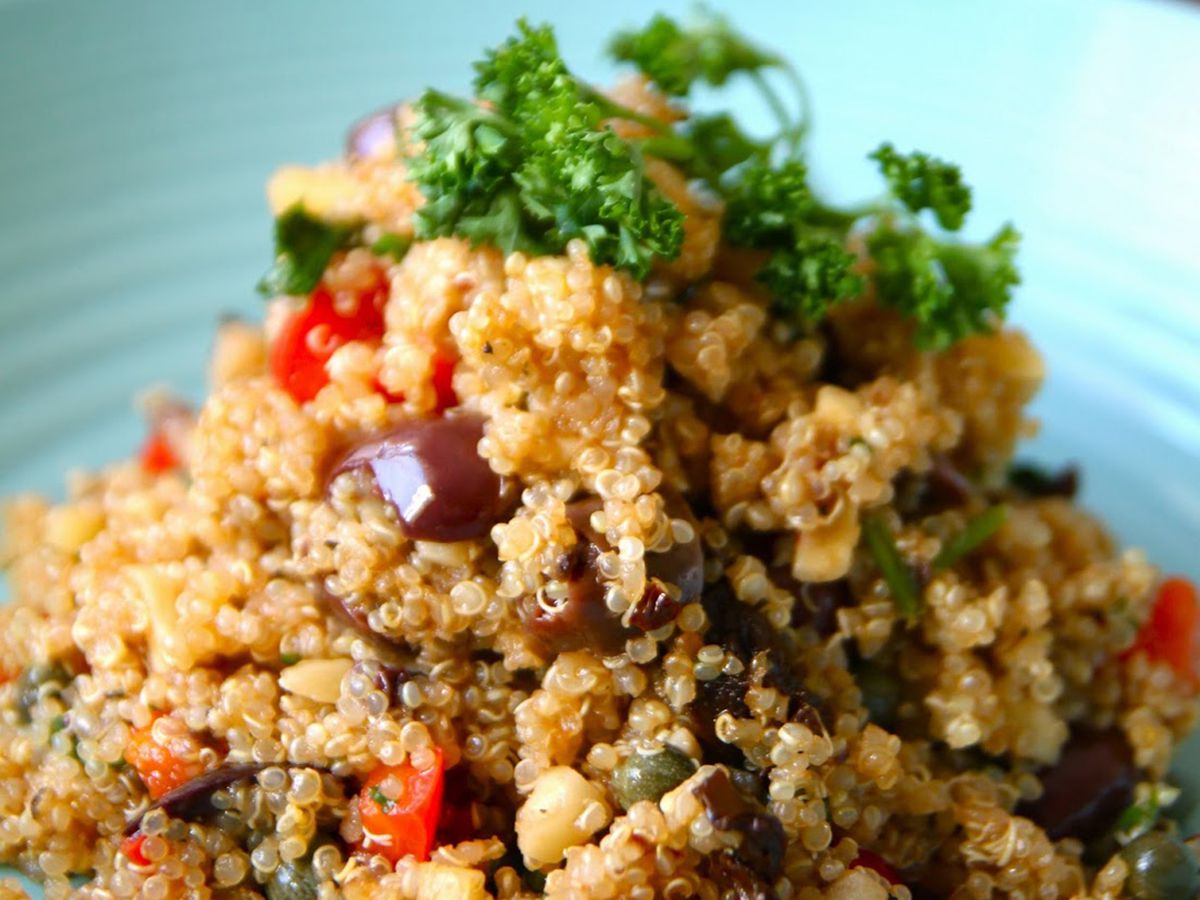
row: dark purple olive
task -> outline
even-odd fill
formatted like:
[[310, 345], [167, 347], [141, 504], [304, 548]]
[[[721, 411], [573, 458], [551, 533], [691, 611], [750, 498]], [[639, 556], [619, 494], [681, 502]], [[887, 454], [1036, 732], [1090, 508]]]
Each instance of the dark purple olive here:
[[346, 156], [351, 159], [359, 159], [374, 156], [395, 143], [397, 114], [400, 104], [392, 104], [363, 117], [353, 124], [347, 134], [345, 148]]
[[132, 834], [139, 826], [145, 814], [155, 809], [164, 809], [172, 818], [187, 819], [198, 818], [216, 811], [211, 802], [214, 793], [237, 782], [252, 778], [272, 764], [266, 763], [228, 763], [208, 771], [165, 793], [127, 824], [126, 834]]
[[403, 532], [412, 539], [439, 542], [459, 541], [483, 536], [506, 514], [511, 501], [505, 484], [476, 450], [483, 433], [483, 421], [479, 416], [465, 415], [452, 417], [408, 420], [383, 435], [371, 438], [350, 451], [333, 469], [333, 475], [358, 468], [369, 469], [382, 496], [396, 508]]
[[[568, 596], [556, 605], [544, 606], [534, 597], [523, 598], [517, 610], [547, 651], [559, 652], [593, 646], [606, 656], [619, 652], [628, 638], [669, 624], [682, 607], [697, 598], [703, 586], [703, 554], [698, 536], [663, 553], [647, 553], [645, 557], [647, 588], [630, 613], [631, 627], [626, 627], [619, 616], [608, 609], [605, 599], [605, 586], [596, 568], [599, 555], [612, 549], [607, 538], [591, 526], [590, 516], [602, 507], [602, 500], [594, 497], [570, 503], [565, 511], [580, 541], [561, 559], [559, 575], [567, 581]], [[664, 490], [666, 509], [674, 518], [683, 518], [694, 524], [694, 519], [682, 496]], [[667, 583], [680, 590], [678, 599], [665, 589]]]
[[767, 881], [772, 882], [779, 877], [786, 845], [786, 835], [778, 818], [768, 813], [757, 810], [734, 786], [727, 773], [719, 767], [691, 790], [704, 807], [707, 816], [715, 828], [725, 831], [741, 831], [743, 836], [742, 844], [733, 852], [738, 861]]
[[1075, 728], [1062, 748], [1058, 762], [1040, 772], [1044, 793], [1036, 800], [1020, 804], [1016, 812], [1040, 825], [1053, 841], [1070, 836], [1087, 843], [1105, 834], [1114, 824], [1122, 811], [1131, 804], [1137, 776], [1128, 742], [1120, 730], [1113, 728], [1099, 730], [1085, 726]]

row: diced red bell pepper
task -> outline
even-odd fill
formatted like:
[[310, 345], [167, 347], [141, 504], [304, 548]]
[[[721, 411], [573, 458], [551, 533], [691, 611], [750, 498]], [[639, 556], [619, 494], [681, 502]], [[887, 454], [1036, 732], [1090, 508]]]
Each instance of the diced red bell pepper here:
[[336, 350], [352, 341], [379, 341], [385, 330], [383, 308], [389, 287], [381, 275], [377, 282], [359, 295], [353, 309], [339, 308], [331, 292], [322, 284], [315, 289], [305, 307], [289, 315], [275, 339], [270, 351], [270, 368], [277, 381], [299, 402], [311, 400], [330, 380], [325, 365]]
[[447, 409], [458, 405], [459, 401], [452, 384], [452, 380], [456, 363], [454, 359], [439, 354], [435, 356], [433, 361], [432, 382], [437, 398], [436, 412], [440, 414]]
[[890, 864], [878, 854], [865, 848], [860, 848], [858, 855], [850, 864], [851, 868], [861, 867], [870, 869], [878, 873], [892, 885], [901, 885], [902, 881]]
[[122, 840], [120, 851], [134, 866], [147, 866], [151, 862], [141, 850], [146, 836], [138, 831]]
[[1167, 578], [1160, 586], [1149, 618], [1143, 626], [1125, 656], [1143, 652], [1153, 660], [1165, 663], [1195, 690], [1200, 684], [1200, 607], [1195, 586], [1183, 577]]
[[203, 765], [197, 760], [182, 759], [154, 739], [152, 724], [133, 730], [124, 754], [126, 760], [137, 772], [153, 799], [158, 799], [171, 790], [200, 775], [203, 771]]
[[360, 849], [383, 856], [393, 863], [409, 854], [422, 861], [428, 859], [440, 817], [444, 787], [444, 766], [442, 752], [435, 747], [433, 764], [427, 769], [417, 769], [410, 763], [394, 766], [378, 766], [367, 779], [357, 799], [363, 831]]
[[179, 467], [180, 462], [165, 434], [162, 430], [156, 430], [148, 436], [141, 449], [139, 459], [143, 470], [151, 474], [161, 474]]

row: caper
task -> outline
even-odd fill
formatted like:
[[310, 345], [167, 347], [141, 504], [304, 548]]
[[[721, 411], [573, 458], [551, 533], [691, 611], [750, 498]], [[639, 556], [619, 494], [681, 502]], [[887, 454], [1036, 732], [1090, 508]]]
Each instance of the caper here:
[[1127, 892], [1136, 900], [1191, 900], [1200, 890], [1199, 863], [1193, 851], [1176, 836], [1162, 831], [1152, 831], [1136, 839], [1122, 849], [1121, 854], [1131, 870], [1126, 882]]
[[896, 723], [897, 713], [901, 697], [900, 685], [896, 677], [879, 664], [870, 660], [863, 660], [855, 669], [854, 674], [862, 695], [862, 702], [868, 713], [871, 722], [885, 729], [892, 729]]
[[43, 686], [52, 682], [64, 686], [70, 682], [72, 675], [61, 663], [56, 661], [46, 664], [34, 664], [23, 672], [17, 686], [16, 704], [20, 720], [27, 724], [31, 721], [32, 711], [40, 699]]
[[276, 868], [266, 886], [266, 895], [269, 900], [317, 900], [319, 892], [319, 883], [313, 868], [310, 857], [291, 861], [283, 862]]
[[657, 801], [666, 793], [687, 779], [695, 770], [695, 764], [691, 758], [673, 747], [665, 746], [646, 751], [635, 751], [614, 770], [611, 779], [612, 792], [622, 807], [627, 810], [635, 803], [644, 800]]

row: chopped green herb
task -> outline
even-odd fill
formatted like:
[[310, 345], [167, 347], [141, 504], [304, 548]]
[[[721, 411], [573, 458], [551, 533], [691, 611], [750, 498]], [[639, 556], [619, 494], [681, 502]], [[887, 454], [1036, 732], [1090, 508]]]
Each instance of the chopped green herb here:
[[124, 770], [129, 764], [123, 755], [117, 760], [110, 764], [112, 769], [119, 771]]
[[879, 514], [863, 518], [862, 529], [867, 546], [891, 593], [899, 613], [910, 625], [916, 621], [920, 612], [921, 600], [918, 585], [911, 570], [902, 557], [889, 526]]
[[301, 661], [301, 655], [296, 653], [283, 653], [280, 657], [280, 661], [284, 667], [294, 665]]
[[50, 734], [53, 735], [65, 729], [67, 725], [65, 714], [60, 714], [53, 719], [50, 726]]
[[893, 195], [914, 214], [926, 209], [932, 210], [942, 228], [954, 232], [961, 227], [971, 206], [971, 190], [962, 181], [959, 167], [918, 151], [907, 155], [897, 152], [890, 143], [884, 143], [869, 156], [877, 161]]
[[934, 569], [943, 569], [951, 567], [984, 543], [1001, 527], [1008, 515], [1008, 507], [1003, 504], [992, 506], [970, 519], [959, 533], [947, 539], [931, 564]]
[[412, 245], [412, 236], [394, 233], [385, 233], [375, 240], [370, 249], [375, 256], [387, 256], [397, 261], [402, 260]]
[[1160, 817], [1162, 810], [1175, 802], [1179, 794], [1178, 788], [1163, 784], [1140, 784], [1137, 790], [1135, 802], [1122, 812], [1116, 823], [1115, 831], [1121, 843], [1128, 843], [1150, 830]]
[[359, 237], [360, 229], [358, 225], [329, 223], [312, 215], [298, 202], [276, 219], [275, 228], [276, 262], [256, 286], [259, 293], [267, 297], [306, 295], [316, 287], [334, 253], [351, 245]]
[[377, 787], [372, 787], [369, 792], [370, 798], [379, 806], [382, 811], [387, 812], [393, 807], [393, 801], [389, 798]]
[[409, 160], [409, 174], [428, 199], [415, 216], [417, 238], [457, 235], [476, 243], [490, 243], [507, 252], [557, 253], [575, 238], [585, 241], [594, 260], [628, 270], [639, 278], [647, 275], [654, 257], [676, 258], [682, 243], [682, 214], [646, 177], [642, 153], [633, 143], [623, 140], [604, 123], [614, 115], [638, 118], [578, 81], [565, 66], [550, 27], [533, 27], [521, 21], [518, 34], [488, 54], [476, 67], [475, 91], [489, 108], [429, 90], [416, 102], [416, 135], [423, 149]]

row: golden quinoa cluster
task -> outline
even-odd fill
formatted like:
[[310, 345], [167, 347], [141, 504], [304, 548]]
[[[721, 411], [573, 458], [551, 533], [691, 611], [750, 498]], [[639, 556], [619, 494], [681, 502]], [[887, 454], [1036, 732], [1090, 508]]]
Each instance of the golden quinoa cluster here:
[[[915, 351], [908, 323], [864, 298], [834, 309], [825, 328], [801, 334], [777, 322], [743, 255], [719, 244], [719, 206], [693, 195], [679, 172], [657, 161], [648, 172], [686, 215], [683, 254], [642, 282], [590, 260], [582, 243], [558, 257], [532, 258], [447, 238], [414, 244], [400, 262], [357, 248], [336, 254], [322, 281], [334, 301], [385, 284], [382, 340], [346, 342], [327, 361], [328, 384], [298, 403], [267, 367], [291, 301], [277, 301], [264, 326], [230, 322], [217, 334], [210, 395], [174, 432], [178, 466], [155, 473], [132, 461], [70, 479], [64, 503], [19, 497], [8, 506], [5, 558], [13, 599], [0, 613], [0, 858], [44, 884], [46, 897], [405, 898], [715, 898], [1121, 897], [1128, 868], [1119, 856], [1083, 864], [1081, 839], [1050, 837], [1034, 812], [1044, 780], [1080, 733], [1128, 745], [1127, 787], [1157, 785], [1197, 711], [1191, 688], [1165, 664], [1126, 650], [1148, 614], [1157, 575], [1138, 552], [1117, 550], [1100, 525], [1067, 498], [1024, 495], [1004, 481], [1017, 441], [1035, 430], [1023, 410], [1044, 375], [1039, 355], [1016, 329], [970, 338], [937, 355]], [[507, 493], [505, 510], [483, 533], [451, 541], [413, 537], [367, 467], [338, 467], [351, 448], [401, 422], [471, 415], [482, 424], [476, 451]], [[366, 221], [368, 234], [407, 233], [420, 196], [388, 153], [279, 174], [270, 186], [271, 205]], [[438, 839], [427, 859], [371, 854], [357, 795], [378, 767], [428, 766], [437, 751], [448, 778]], [[243, 771], [184, 803], [153, 805], [141, 755], [148, 740], [186, 774]], [[863, 535], [867, 519], [886, 526], [920, 590], [920, 616], [907, 622]], [[937, 555], [979, 512], [1002, 500], [1009, 516], [984, 545], [947, 567]], [[698, 553], [699, 589], [671, 581], [660, 561]], [[547, 626], [562, 608], [586, 601], [596, 607], [564, 628]], [[455, 404], [444, 411], [435, 370], [449, 358]], [[631, 771], [675, 774], [648, 795]], [[661, 115], [636, 84], [621, 96]]]

